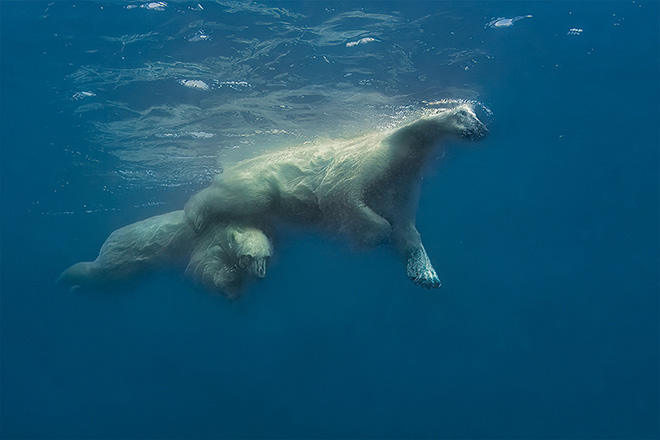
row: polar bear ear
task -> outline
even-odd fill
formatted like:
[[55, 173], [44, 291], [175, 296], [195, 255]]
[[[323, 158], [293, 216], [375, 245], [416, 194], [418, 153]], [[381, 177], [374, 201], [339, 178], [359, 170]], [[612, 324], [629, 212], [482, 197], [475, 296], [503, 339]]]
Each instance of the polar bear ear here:
[[245, 240], [246, 230], [241, 226], [237, 226], [232, 224], [227, 226], [228, 230], [227, 240], [230, 247], [232, 249], [236, 252], [241, 248]]

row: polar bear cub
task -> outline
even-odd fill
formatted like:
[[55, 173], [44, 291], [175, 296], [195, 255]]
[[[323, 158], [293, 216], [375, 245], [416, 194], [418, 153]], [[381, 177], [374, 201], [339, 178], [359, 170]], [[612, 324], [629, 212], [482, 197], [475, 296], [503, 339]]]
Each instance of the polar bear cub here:
[[151, 270], [166, 266], [188, 265], [184, 273], [202, 287], [236, 298], [246, 282], [253, 278], [265, 277], [267, 263], [272, 253], [271, 241], [262, 230], [252, 226], [233, 223], [218, 223], [203, 233], [197, 235], [190, 226], [183, 211], [179, 210], [149, 218], [123, 227], [113, 232], [101, 247], [98, 257], [94, 261], [76, 263], [60, 275], [58, 282], [67, 285], [82, 287], [103, 287], [118, 282], [127, 281]]

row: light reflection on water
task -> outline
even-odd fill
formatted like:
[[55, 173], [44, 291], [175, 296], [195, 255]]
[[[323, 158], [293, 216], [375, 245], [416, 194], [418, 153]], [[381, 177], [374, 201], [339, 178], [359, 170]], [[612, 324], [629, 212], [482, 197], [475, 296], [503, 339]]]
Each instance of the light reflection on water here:
[[[479, 93], [455, 74], [490, 58], [476, 41], [453, 41], [456, 47], [440, 41], [447, 36], [425, 33], [424, 28], [456, 25], [442, 15], [410, 19], [397, 12], [383, 13], [328, 9], [308, 16], [279, 7], [262, 4], [226, 2], [205, 7], [157, 2], [127, 5], [111, 4], [97, 14], [112, 12], [128, 19], [158, 17], [156, 29], [132, 25], [130, 34], [91, 35], [85, 43], [93, 62], [81, 65], [68, 75], [70, 110], [84, 122], [87, 145], [79, 146], [78, 161], [88, 148], [118, 158], [117, 167], [100, 170], [107, 179], [159, 187], [184, 186], [201, 187], [225, 164], [271, 149], [321, 137], [347, 137], [363, 131], [390, 128], [429, 107], [428, 102], [443, 99], [471, 99], [477, 102]], [[115, 49], [99, 62], [94, 46], [103, 44]], [[236, 17], [243, 23], [252, 22], [252, 26], [240, 26]]]

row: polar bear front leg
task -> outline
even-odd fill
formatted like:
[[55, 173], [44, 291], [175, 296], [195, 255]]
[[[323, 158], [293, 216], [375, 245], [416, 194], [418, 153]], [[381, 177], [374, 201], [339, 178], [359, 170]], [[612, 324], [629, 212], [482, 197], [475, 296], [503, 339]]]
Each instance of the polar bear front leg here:
[[428, 289], [435, 288], [439, 288], [442, 284], [422, 244], [419, 233], [414, 226], [410, 226], [403, 228], [396, 228], [393, 232], [393, 242], [399, 254], [405, 262], [406, 266], [406, 273], [409, 279], [417, 285], [424, 287]]
[[379, 215], [369, 207], [361, 203], [355, 203], [344, 207], [343, 219], [342, 229], [346, 230], [354, 239], [358, 243], [364, 246], [370, 247], [382, 244], [390, 240], [392, 233], [392, 229], [391, 225], [386, 219]]
[[441, 282], [437, 275], [423, 246], [421, 246], [410, 253], [407, 262], [406, 272], [408, 277], [417, 285], [424, 287], [428, 289], [441, 287]]

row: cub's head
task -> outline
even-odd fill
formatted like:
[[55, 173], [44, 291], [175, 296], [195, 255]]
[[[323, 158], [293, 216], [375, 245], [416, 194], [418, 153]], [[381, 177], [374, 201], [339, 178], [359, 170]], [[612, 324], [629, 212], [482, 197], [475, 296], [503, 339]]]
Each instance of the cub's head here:
[[232, 247], [234, 250], [238, 268], [245, 272], [246, 274], [260, 278], [263, 278], [266, 274], [267, 263], [272, 253], [272, 244], [264, 232], [256, 228], [250, 227], [238, 228], [232, 233]]
[[446, 132], [460, 136], [472, 140], [476, 140], [482, 137], [488, 133], [486, 126], [478, 118], [471, 104], [462, 104], [442, 112], [436, 118]]

